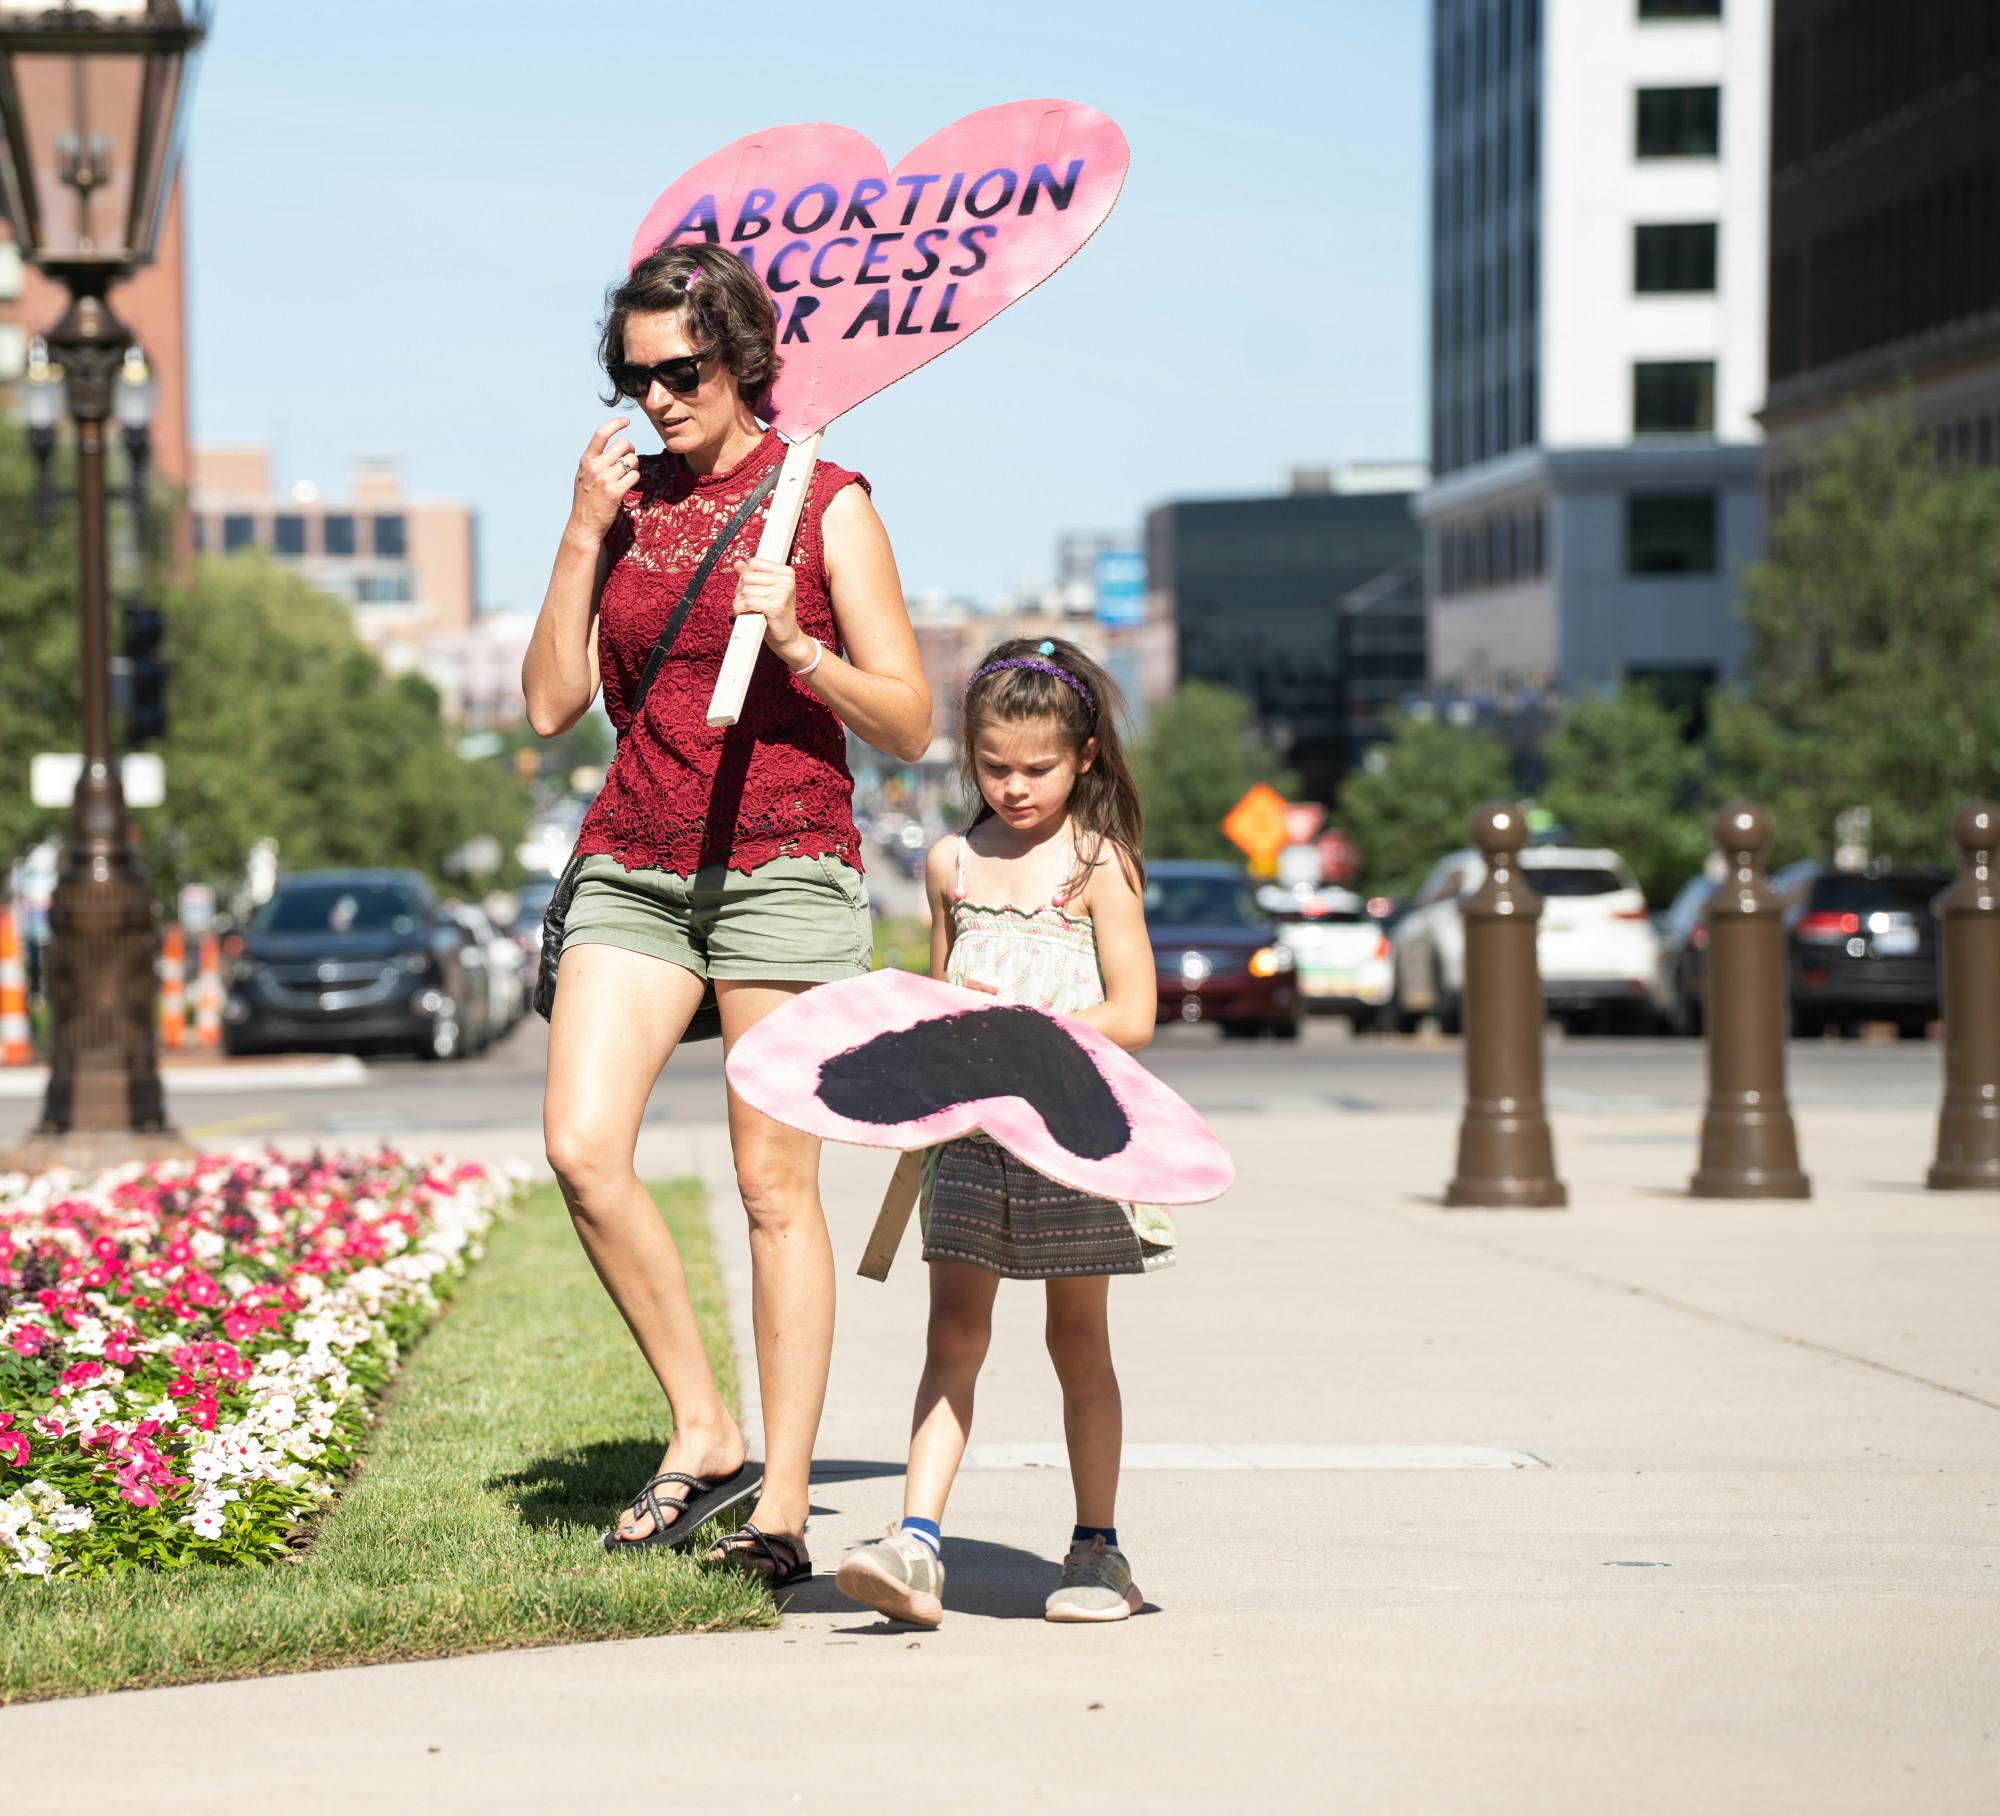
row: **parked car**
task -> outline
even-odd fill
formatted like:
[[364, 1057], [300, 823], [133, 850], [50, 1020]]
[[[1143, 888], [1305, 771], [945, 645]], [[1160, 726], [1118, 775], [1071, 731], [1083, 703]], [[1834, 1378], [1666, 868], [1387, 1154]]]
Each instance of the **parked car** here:
[[1683, 1036], [1698, 1036], [1703, 1032], [1708, 933], [1704, 910], [1716, 882], [1704, 872], [1688, 879], [1658, 922], [1660, 954], [1653, 995], [1656, 1012], [1668, 1030]]
[[[1521, 868], [1544, 902], [1538, 933], [1538, 956], [1544, 1000], [1553, 1016], [1566, 1021], [1588, 1019], [1635, 1031], [1650, 1022], [1659, 946], [1642, 890], [1624, 861], [1610, 850], [1531, 845], [1520, 853]], [[1440, 859], [1391, 935], [1395, 969], [1395, 1019], [1408, 1027], [1423, 1015], [1434, 1015], [1442, 1031], [1457, 1032], [1463, 1023], [1464, 940], [1460, 906], [1485, 880], [1484, 860], [1477, 850], [1465, 849]]]
[[499, 933], [481, 908], [471, 903], [452, 903], [446, 911], [465, 929], [482, 954], [487, 992], [488, 1039], [497, 1040], [513, 1028], [527, 1004], [526, 957], [515, 942]]
[[537, 876], [524, 883], [516, 893], [514, 917], [505, 930], [523, 956], [525, 985], [530, 998], [539, 975], [542, 947], [543, 920], [557, 885], [557, 877]]
[[1302, 1022], [1292, 951], [1280, 942], [1272, 918], [1260, 908], [1243, 871], [1226, 864], [1188, 861], [1161, 861], [1149, 864], [1143, 905], [1155, 956], [1158, 993], [1157, 1020], [1220, 1023], [1226, 1036], [1268, 1034], [1296, 1039]]
[[224, 1017], [224, 1047], [231, 1055], [293, 1047], [347, 1051], [395, 1047], [432, 1059], [453, 1059], [466, 1049], [469, 936], [439, 905], [420, 873], [398, 870], [330, 870], [286, 875], [247, 925], [229, 975]]
[[1788, 938], [1788, 980], [1792, 1030], [1799, 1035], [1817, 1035], [1830, 1026], [1851, 1027], [1867, 1020], [1894, 1021], [1906, 1037], [1921, 1037], [1939, 1014], [1938, 926], [1930, 904], [1952, 879], [1946, 870], [1884, 868], [1871, 872], [1847, 872], [1819, 860], [1785, 867], [1772, 880], [1783, 902]]
[[1370, 915], [1361, 896], [1333, 885], [1305, 891], [1269, 885], [1257, 893], [1258, 904], [1274, 918], [1278, 941], [1292, 953], [1297, 986], [1308, 1007], [1347, 1015], [1357, 1028], [1374, 1025], [1391, 1001], [1394, 979], [1390, 942], [1380, 921]]

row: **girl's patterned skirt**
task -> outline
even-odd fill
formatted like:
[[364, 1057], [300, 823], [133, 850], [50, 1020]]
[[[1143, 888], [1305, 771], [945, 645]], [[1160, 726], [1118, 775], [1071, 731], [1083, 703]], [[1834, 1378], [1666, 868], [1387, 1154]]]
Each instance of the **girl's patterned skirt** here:
[[933, 1152], [925, 1196], [923, 1259], [961, 1261], [1008, 1278], [1029, 1280], [1135, 1274], [1154, 1271], [1173, 1263], [1174, 1246], [1147, 1241], [1136, 1226], [1134, 1210], [1115, 1201], [1071, 1188], [1043, 1175], [982, 1134], [959, 1139]]

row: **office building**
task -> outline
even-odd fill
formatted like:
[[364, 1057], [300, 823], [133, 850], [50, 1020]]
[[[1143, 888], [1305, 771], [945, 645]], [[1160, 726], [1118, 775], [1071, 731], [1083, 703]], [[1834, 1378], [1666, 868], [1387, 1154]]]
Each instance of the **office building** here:
[[463, 503], [407, 498], [393, 463], [374, 461], [360, 465], [348, 496], [324, 498], [313, 485], [298, 485], [285, 495], [273, 492], [268, 450], [257, 446], [201, 447], [196, 451], [192, 505], [196, 552], [225, 555], [256, 547], [351, 606], [362, 640], [379, 650], [391, 637], [412, 645], [429, 632], [466, 631], [474, 623], [476, 593], [475, 518]]
[[2000, 7], [1988, 0], [1775, 0], [1770, 227], [1769, 393], [1763, 412], [1769, 504], [1781, 508], [1814, 441], [1860, 406], [1901, 398], [1951, 459], [1991, 466], [2000, 461], [2000, 44]]
[[1671, 697], [1697, 695], [1743, 656], [1738, 572], [1761, 551], [1756, 410], [1764, 395], [1769, 0], [1434, 0], [1432, 60], [1431, 485], [1416, 505], [1425, 533], [1432, 685], [1446, 693], [1567, 694], [1644, 676]]
[[1173, 627], [1178, 680], [1205, 679], [1229, 687], [1251, 700], [1259, 727], [1303, 779], [1310, 799], [1330, 800], [1349, 759], [1342, 685], [1342, 599], [1420, 552], [1420, 534], [1410, 508], [1423, 469], [1400, 466], [1303, 469], [1293, 474], [1290, 491], [1279, 496], [1169, 502], [1148, 516], [1145, 549], [1148, 610]]

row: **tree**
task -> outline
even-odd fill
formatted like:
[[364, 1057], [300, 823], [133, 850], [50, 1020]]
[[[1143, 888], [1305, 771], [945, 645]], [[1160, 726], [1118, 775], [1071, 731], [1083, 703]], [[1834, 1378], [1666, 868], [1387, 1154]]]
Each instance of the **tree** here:
[[441, 717], [437, 692], [417, 674], [390, 677], [358, 641], [346, 608], [299, 577], [254, 554], [198, 564], [192, 589], [166, 598], [167, 646], [173, 669], [169, 734], [161, 747], [168, 776], [165, 813], [147, 817], [147, 857], [164, 889], [179, 880], [232, 881], [256, 839], [274, 838], [287, 868], [333, 865], [410, 866], [449, 882], [449, 858], [476, 834], [492, 834], [509, 856], [527, 828], [530, 798], [502, 760], [466, 762]]
[[601, 771], [607, 767], [615, 750], [616, 738], [607, 715], [595, 708], [584, 713], [570, 729], [549, 740], [539, 739], [525, 718], [499, 733], [502, 758], [514, 774], [522, 773], [522, 752], [532, 753], [533, 762], [525, 766], [533, 777], [537, 796], [549, 802], [568, 794], [570, 776], [579, 768]]
[[1513, 779], [1506, 747], [1490, 731], [1405, 715], [1397, 720], [1391, 740], [1371, 754], [1369, 761], [1348, 776], [1340, 791], [1338, 818], [1343, 829], [1361, 844], [1363, 877], [1372, 891], [1403, 896], [1417, 887], [1438, 858], [1467, 844], [1469, 814], [1484, 800], [1512, 793]]
[[44, 531], [35, 508], [35, 475], [23, 429], [0, 415], [0, 827], [0, 829], [0, 881], [8, 864], [29, 846], [61, 830], [65, 811], [33, 807], [29, 792], [30, 761], [35, 754], [80, 749], [80, 667], [74, 515], [65, 511]]
[[1718, 700], [1713, 719], [1718, 756], [1732, 784], [1770, 807], [1778, 830], [1774, 860], [1823, 855], [1833, 842], [1835, 815], [1853, 805], [1870, 809], [1875, 851], [1907, 861], [1947, 859], [1950, 808], [1964, 796], [1993, 793], [2000, 777], [2000, 473], [1940, 464], [1927, 437], [1901, 408], [1866, 413], [1821, 447], [1796, 500], [1773, 527], [1770, 557], [1746, 577], [1746, 614], [1752, 639], [1745, 694]]
[[1288, 796], [1297, 789], [1296, 778], [1284, 768], [1274, 751], [1253, 732], [1251, 702], [1224, 686], [1196, 679], [1183, 683], [1172, 701], [1154, 711], [1147, 732], [1134, 748], [1133, 759], [1146, 819], [1145, 842], [1148, 857], [1240, 860], [1241, 855], [1221, 832], [1221, 820], [1251, 786], [1264, 781]]
[[1614, 695], [1581, 698], [1567, 706], [1544, 748], [1546, 780], [1536, 802], [1555, 817], [1572, 843], [1613, 847], [1630, 864], [1650, 900], [1663, 904], [1703, 863], [1709, 851], [1712, 790], [1704, 749], [1686, 742], [1682, 717], [1667, 709], [1644, 684], [1628, 684]]

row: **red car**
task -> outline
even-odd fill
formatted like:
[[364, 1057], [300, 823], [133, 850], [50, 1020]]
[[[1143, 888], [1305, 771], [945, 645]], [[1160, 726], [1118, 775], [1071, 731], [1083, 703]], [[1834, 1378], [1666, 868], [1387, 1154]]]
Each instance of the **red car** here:
[[1144, 907], [1156, 965], [1159, 1021], [1218, 1022], [1228, 1036], [1270, 1035], [1296, 1040], [1301, 1028], [1302, 1006], [1290, 950], [1278, 941], [1272, 919], [1258, 907], [1249, 881], [1240, 870], [1226, 864], [1186, 861], [1161, 861], [1148, 864]]

